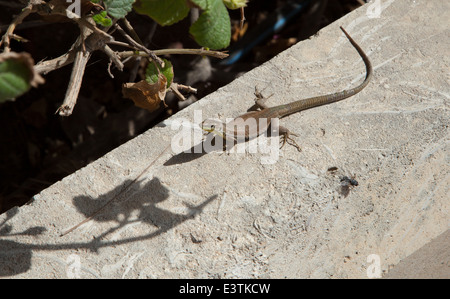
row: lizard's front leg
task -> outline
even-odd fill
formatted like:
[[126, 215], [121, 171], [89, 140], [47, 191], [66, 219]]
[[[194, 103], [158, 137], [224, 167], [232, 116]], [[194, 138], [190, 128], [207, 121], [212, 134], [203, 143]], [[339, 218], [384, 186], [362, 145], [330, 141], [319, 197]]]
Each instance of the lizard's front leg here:
[[269, 97], [265, 98], [260, 91], [259, 92], [257, 88], [255, 85], [255, 90], [254, 94], [256, 98], [255, 99], [255, 104], [258, 108], [263, 109], [270, 108], [264, 103], [273, 95], [272, 93]]

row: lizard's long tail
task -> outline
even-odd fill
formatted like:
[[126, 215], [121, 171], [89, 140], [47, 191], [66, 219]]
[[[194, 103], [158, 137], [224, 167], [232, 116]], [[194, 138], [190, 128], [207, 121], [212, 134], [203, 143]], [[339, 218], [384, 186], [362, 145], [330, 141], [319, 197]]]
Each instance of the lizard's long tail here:
[[281, 117], [285, 116], [304, 110], [319, 106], [328, 104], [342, 100], [347, 98], [356, 94], [366, 87], [370, 80], [372, 76], [373, 72], [372, 66], [370, 60], [361, 48], [344, 29], [343, 27], [340, 27], [350, 42], [358, 52], [365, 64], [366, 68], [366, 76], [364, 81], [358, 86], [354, 88], [331, 94], [321, 96], [313, 97], [301, 100], [288, 104], [286, 104], [287, 108], [285, 113], [282, 113]]

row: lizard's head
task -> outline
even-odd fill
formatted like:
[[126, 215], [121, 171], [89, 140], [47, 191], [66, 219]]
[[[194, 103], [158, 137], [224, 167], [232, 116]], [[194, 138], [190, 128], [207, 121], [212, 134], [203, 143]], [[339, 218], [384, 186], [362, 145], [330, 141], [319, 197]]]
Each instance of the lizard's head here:
[[221, 121], [214, 119], [205, 119], [201, 124], [201, 128], [206, 132], [210, 133], [219, 134], [217, 135], [223, 134], [224, 125]]
[[218, 135], [224, 139], [226, 139], [226, 137], [224, 131], [224, 123], [219, 120], [215, 119], [207, 119], [201, 123], [201, 129], [208, 133], [212, 133], [216, 135]]

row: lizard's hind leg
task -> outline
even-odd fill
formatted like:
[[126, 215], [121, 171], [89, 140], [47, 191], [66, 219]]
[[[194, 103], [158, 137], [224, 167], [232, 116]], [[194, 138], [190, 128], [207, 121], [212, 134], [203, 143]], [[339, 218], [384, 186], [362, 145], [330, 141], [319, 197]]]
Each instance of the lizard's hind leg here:
[[280, 149], [287, 143], [295, 147], [299, 152], [301, 151], [301, 147], [298, 145], [294, 139], [290, 137], [291, 135], [294, 136], [298, 137], [298, 135], [294, 133], [293, 133], [288, 129], [284, 127], [280, 126], [279, 127], [279, 135], [283, 137], [282, 138], [280, 141], [282, 143]]

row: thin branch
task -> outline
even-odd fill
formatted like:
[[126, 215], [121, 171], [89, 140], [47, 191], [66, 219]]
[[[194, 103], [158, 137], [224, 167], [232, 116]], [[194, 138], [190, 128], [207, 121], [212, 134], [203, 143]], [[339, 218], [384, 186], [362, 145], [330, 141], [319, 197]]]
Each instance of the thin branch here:
[[140, 44], [145, 47], [145, 45], [142, 40], [141, 40], [137, 34], [134, 29], [126, 18], [124, 18], [123, 17], [122, 22], [125, 26], [125, 28], [129, 31], [132, 38]]
[[187, 92], [191, 93], [195, 93], [195, 94], [197, 93], [197, 89], [190, 86], [179, 84], [177, 84], [177, 88], [180, 89], [182, 89], [186, 91]]
[[4, 42], [4, 51], [5, 53], [10, 52], [10, 37], [12, 36], [15, 29], [17, 25], [21, 24], [22, 22], [28, 15], [36, 10], [35, 6], [33, 4], [29, 3], [14, 20], [10, 25], [0, 41], [0, 47]]
[[[129, 82], [134, 82], [138, 74], [141, 65], [141, 61], [144, 57], [135, 57], [134, 60], [132, 67], [130, 68], [129, 77]], [[152, 24], [147, 32], [146, 36], [142, 42], [140, 42], [143, 46], [148, 47], [155, 33], [157, 27], [157, 23], [154, 21], [152, 21]], [[125, 18], [126, 24], [126, 26], [130, 26], [133, 32], [134, 32], [134, 30], [129, 23]], [[139, 38], [136, 33], [137, 38], [138, 37], [137, 41], [139, 41]]]
[[124, 64], [120, 59], [116, 53], [107, 45], [104, 45], [102, 49], [108, 56], [109, 57], [111, 62], [113, 62], [120, 71], [123, 71], [124, 65]]
[[193, 93], [197, 93], [197, 89], [193, 88], [193, 87], [180, 84], [176, 83], [172, 83], [169, 88], [181, 101], [185, 101], [186, 99], [181, 93], [179, 90], [182, 89], [188, 92]]
[[[92, 32], [85, 41], [86, 42], [81, 44], [86, 47], [81, 46], [76, 53], [71, 76], [63, 103], [57, 110], [61, 116], [67, 116], [71, 115], [77, 100], [80, 88], [81, 88], [82, 80], [86, 66], [92, 52], [99, 49], [103, 49], [110, 57], [113, 62], [119, 62], [119, 65], [123, 68], [119, 59], [115, 59], [115, 53], [105, 44], [113, 38], [107, 34], [106, 36], [99, 32]], [[82, 27], [82, 30], [85, 34], [89, 29]], [[81, 34], [79, 40], [83, 39]]]
[[12, 35], [11, 33], [11, 38], [15, 40], [23, 43], [28, 42], [30, 41], [25, 38], [13, 33]]
[[144, 51], [152, 60], [156, 62], [161, 66], [165, 65], [164, 64], [162, 60], [153, 53], [153, 52], [137, 42], [130, 36], [116, 23], [114, 26], [119, 33], [120, 33], [126, 38], [128, 42], [136, 48], [136, 49]]
[[[153, 50], [154, 54], [159, 56], [164, 55], [178, 54], [197, 55], [202, 55], [214, 57], [222, 59], [227, 57], [230, 55], [226, 53], [219, 51], [215, 51], [200, 49], [163, 49], [159, 50]], [[121, 58], [125, 58], [133, 56], [149, 57], [147, 56], [149, 55], [144, 52], [128, 51], [123, 51], [116, 54]]]
[[62, 116], [67, 116], [71, 115], [74, 107], [76, 103], [81, 86], [84, 73], [86, 65], [91, 55], [90, 51], [83, 51], [79, 50], [76, 54], [71, 76], [68, 86], [63, 104], [58, 108], [57, 112]]
[[[36, 64], [35, 69], [39, 74], [46, 74], [52, 71], [60, 68], [69, 64], [73, 62], [75, 57], [75, 51], [72, 50], [79, 46], [79, 40], [77, 40], [69, 51], [59, 57], [47, 61], [43, 61]], [[203, 55], [210, 56], [222, 59], [228, 57], [228, 54], [223, 52], [217, 51], [213, 51], [201, 49], [164, 49], [160, 50], [154, 50], [153, 53], [159, 56], [163, 55], [180, 54], [199, 55]], [[145, 52], [134, 51], [114, 52], [114, 56], [112, 53], [113, 51], [108, 47], [104, 49], [106, 54], [110, 57], [116, 57], [119, 59], [124, 59], [134, 57], [149, 57]], [[111, 41], [107, 44], [122, 46], [127, 47], [132, 47], [125, 43], [117, 41]], [[120, 71], [123, 67], [124, 61], [116, 60], [114, 62]]]
[[173, 93], [174, 91], [174, 93], [179, 100], [184, 101], [187, 99], [185, 98], [178, 89], [178, 84], [176, 83], [172, 83], [169, 88]]
[[80, 35], [71, 47], [68, 52], [56, 58], [50, 60], [42, 61], [41, 61], [35, 65], [35, 71], [40, 74], [46, 74], [69, 64], [73, 62], [75, 58], [76, 50], [81, 44], [81, 37]]
[[50, 60], [42, 61], [38, 63], [34, 66], [35, 71], [40, 74], [44, 74], [44, 75], [50, 72], [58, 69], [72, 63], [74, 60], [75, 56], [75, 52], [74, 51], [70, 51], [56, 58]]
[[241, 17], [240, 20], [240, 30], [244, 29], [243, 28], [244, 23], [246, 19], [245, 16], [244, 7], [241, 7], [240, 10]]
[[109, 42], [108, 44], [113, 45], [120, 46], [128, 48], [134, 49], [136, 48], [127, 43], [119, 41], [114, 40], [114, 41]]

